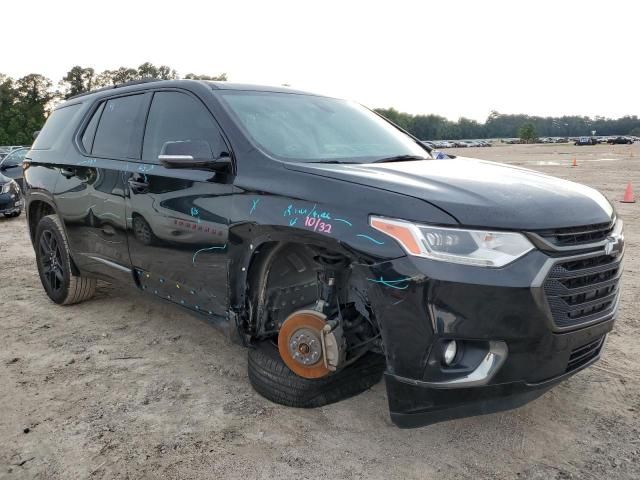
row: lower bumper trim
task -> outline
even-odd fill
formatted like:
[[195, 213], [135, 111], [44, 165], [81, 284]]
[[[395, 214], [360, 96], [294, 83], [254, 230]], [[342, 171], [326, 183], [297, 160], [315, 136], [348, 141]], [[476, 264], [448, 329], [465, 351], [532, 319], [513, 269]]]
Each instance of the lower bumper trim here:
[[600, 354], [577, 369], [540, 383], [530, 384], [525, 381], [452, 389], [433, 388], [429, 383], [417, 381], [408, 384], [405, 379], [389, 373], [385, 374], [386, 385], [391, 419], [399, 428], [414, 428], [463, 417], [482, 415], [517, 408], [539, 397], [556, 385], [599, 360]]

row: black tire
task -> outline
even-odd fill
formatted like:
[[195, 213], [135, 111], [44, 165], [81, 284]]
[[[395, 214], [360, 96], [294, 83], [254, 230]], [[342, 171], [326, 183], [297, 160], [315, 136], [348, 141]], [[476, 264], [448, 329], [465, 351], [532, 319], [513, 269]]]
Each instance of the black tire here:
[[276, 403], [291, 407], [304, 408], [313, 408], [331, 404], [356, 395], [370, 388], [379, 382], [385, 368], [385, 358], [381, 355], [370, 353], [366, 354], [352, 365], [320, 379], [308, 379], [300, 377], [288, 368], [281, 358], [276, 345], [269, 341], [265, 341], [250, 349], [248, 355], [248, 374], [251, 385], [262, 396]]
[[95, 294], [96, 280], [94, 279], [74, 275], [72, 270], [69, 249], [63, 229], [57, 215], [50, 215], [42, 218], [38, 224], [36, 231], [34, 245], [39, 275], [44, 289], [51, 300], [58, 304], [67, 305], [78, 303], [87, 300]]

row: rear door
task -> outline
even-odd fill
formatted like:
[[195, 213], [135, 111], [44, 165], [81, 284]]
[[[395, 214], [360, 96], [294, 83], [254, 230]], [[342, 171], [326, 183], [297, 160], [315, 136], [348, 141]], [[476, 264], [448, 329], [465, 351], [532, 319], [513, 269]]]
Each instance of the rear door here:
[[82, 128], [79, 147], [84, 153], [76, 162], [61, 169], [61, 174], [56, 184], [56, 201], [59, 213], [65, 225], [70, 245], [82, 269], [94, 273], [121, 281], [132, 281], [126, 231], [125, 192], [125, 173], [131, 164], [140, 160], [144, 123], [151, 94], [139, 93], [105, 99], [93, 106]]
[[168, 169], [159, 164], [158, 158], [165, 143], [180, 141], [207, 141], [215, 157], [229, 150], [212, 115], [199, 99], [187, 92], [174, 90], [162, 90], [154, 92], [147, 119], [141, 159], [127, 174], [128, 197], [126, 203], [130, 257], [143, 289], [190, 309], [212, 316], [225, 316], [227, 308], [227, 261], [228, 223], [232, 186], [230, 174], [192, 169]]

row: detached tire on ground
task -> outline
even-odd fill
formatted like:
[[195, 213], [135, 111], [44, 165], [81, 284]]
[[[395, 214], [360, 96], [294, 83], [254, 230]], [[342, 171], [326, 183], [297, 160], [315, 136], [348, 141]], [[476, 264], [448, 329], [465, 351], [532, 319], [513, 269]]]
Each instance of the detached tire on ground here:
[[51, 300], [58, 304], [67, 305], [78, 303], [89, 299], [95, 294], [96, 284], [96, 279], [77, 276], [73, 274], [68, 244], [60, 221], [56, 215], [49, 215], [42, 218], [37, 225], [34, 244], [38, 270], [41, 281], [45, 291]]
[[379, 382], [385, 368], [385, 360], [382, 355], [371, 353], [366, 354], [353, 364], [339, 371], [319, 379], [308, 379], [298, 376], [286, 366], [280, 356], [276, 345], [266, 340], [248, 351], [248, 374], [251, 385], [262, 396], [276, 403], [291, 407], [304, 408], [314, 408], [330, 404], [356, 395], [370, 388]]

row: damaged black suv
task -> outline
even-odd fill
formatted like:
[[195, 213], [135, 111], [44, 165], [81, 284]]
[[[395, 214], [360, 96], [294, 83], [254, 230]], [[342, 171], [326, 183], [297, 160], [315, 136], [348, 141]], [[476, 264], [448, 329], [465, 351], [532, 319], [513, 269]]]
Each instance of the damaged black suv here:
[[78, 303], [93, 296], [97, 279], [126, 283], [206, 319], [249, 348], [249, 378], [256, 391], [275, 402], [298, 407], [320, 406], [356, 394], [385, 377], [392, 420], [401, 427], [418, 426], [456, 417], [487, 413], [524, 404], [598, 359], [617, 311], [624, 244], [621, 221], [603, 195], [588, 187], [512, 166], [464, 158], [435, 160], [421, 142], [376, 114], [352, 102], [280, 88], [185, 80], [181, 81], [147, 81], [105, 89], [70, 99], [54, 110], [26, 158], [24, 176], [28, 222], [42, 284], [49, 297], [58, 304]]

